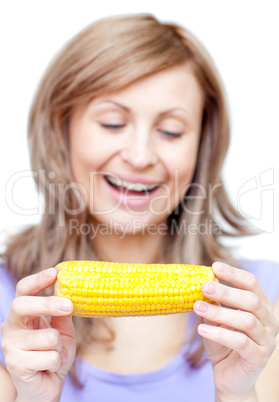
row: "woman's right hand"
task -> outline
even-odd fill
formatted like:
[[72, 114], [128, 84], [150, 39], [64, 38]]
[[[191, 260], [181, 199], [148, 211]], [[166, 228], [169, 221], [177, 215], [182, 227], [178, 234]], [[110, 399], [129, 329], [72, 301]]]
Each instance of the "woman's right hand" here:
[[36, 295], [56, 281], [57, 272], [55, 268], [50, 268], [39, 273], [27, 277], [18, 282], [16, 290], [16, 297], [13, 301], [6, 320], [1, 328], [3, 338], [1, 346], [5, 356], [6, 366], [11, 376], [17, 392], [17, 401], [24, 402], [50, 402], [59, 401], [65, 378], [73, 363], [76, 351], [76, 345], [71, 314], [74, 306], [70, 300], [54, 296], [42, 297]]

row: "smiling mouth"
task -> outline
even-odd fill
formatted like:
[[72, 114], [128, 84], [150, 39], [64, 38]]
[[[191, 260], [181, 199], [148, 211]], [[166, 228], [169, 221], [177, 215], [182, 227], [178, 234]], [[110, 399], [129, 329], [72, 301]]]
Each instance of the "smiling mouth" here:
[[160, 186], [156, 184], [152, 185], [148, 185], [143, 183], [136, 183], [125, 181], [119, 179], [115, 179], [109, 176], [105, 176], [106, 181], [111, 187], [120, 192], [129, 195], [141, 195], [139, 196], [150, 194], [156, 190], [156, 189]]

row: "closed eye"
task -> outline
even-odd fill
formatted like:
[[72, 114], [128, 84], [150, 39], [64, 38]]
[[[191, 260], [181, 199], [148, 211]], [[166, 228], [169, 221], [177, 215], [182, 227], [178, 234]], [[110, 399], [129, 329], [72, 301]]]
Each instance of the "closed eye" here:
[[181, 137], [182, 134], [180, 133], [172, 132], [161, 130], [162, 133], [168, 137], [172, 137], [177, 138]]
[[126, 126], [122, 124], [101, 124], [102, 127], [110, 130], [115, 130], [115, 131], [120, 129]]

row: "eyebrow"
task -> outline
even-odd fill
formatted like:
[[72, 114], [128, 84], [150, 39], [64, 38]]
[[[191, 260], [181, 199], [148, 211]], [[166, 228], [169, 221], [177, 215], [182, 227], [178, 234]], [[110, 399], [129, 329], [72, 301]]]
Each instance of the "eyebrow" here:
[[100, 105], [104, 103], [109, 103], [113, 104], [118, 107], [126, 111], [126, 112], [130, 112], [131, 110], [127, 107], [117, 102], [110, 100], [103, 100], [98, 103], [96, 104], [99, 105]]
[[[131, 112], [131, 109], [127, 107], [122, 104], [115, 101], [105, 99], [105, 100], [100, 101], [97, 105], [101, 105], [103, 103], [111, 103], [127, 112]], [[163, 116], [173, 112], [178, 111], [182, 112], [187, 115], [188, 118], [189, 116], [189, 112], [187, 112], [187, 110], [180, 107], [176, 107], [159, 113], [159, 116]]]

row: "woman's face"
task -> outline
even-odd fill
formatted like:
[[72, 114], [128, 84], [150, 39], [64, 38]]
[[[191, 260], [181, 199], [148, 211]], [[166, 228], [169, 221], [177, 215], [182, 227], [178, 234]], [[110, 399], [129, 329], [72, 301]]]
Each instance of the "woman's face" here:
[[196, 164], [200, 135], [203, 106], [203, 94], [199, 84], [192, 71], [189, 64], [171, 68], [142, 79], [116, 92], [108, 93], [96, 98], [87, 105], [74, 110], [69, 126], [70, 144], [70, 160], [74, 179], [81, 187], [93, 220], [101, 224], [106, 224], [112, 230], [134, 234], [142, 230], [146, 225], [163, 223], [182, 199], [193, 176]]

